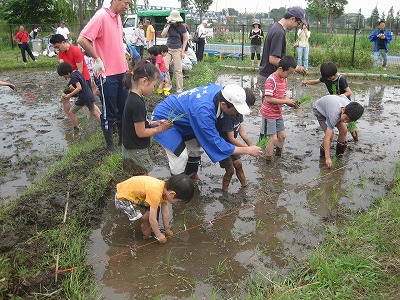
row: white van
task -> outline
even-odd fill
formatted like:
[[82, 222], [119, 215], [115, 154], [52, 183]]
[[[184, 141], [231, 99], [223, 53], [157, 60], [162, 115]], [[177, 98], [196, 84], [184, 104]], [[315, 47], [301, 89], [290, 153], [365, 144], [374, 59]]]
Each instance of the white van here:
[[[166, 19], [170, 14], [171, 10], [146, 10], [144, 11], [139, 11], [135, 14], [127, 15], [123, 24], [123, 29], [125, 41], [130, 44], [131, 36], [132, 38], [133, 32], [137, 26], [139, 21], [142, 21], [144, 25], [146, 20], [149, 19], [151, 23], [154, 27], [156, 32], [155, 31], [156, 37], [156, 45], [166, 44], [166, 38], [161, 38], [161, 33], [166, 23]], [[186, 13], [182, 10], [180, 10], [180, 14], [185, 22], [185, 17]], [[146, 26], [143, 27], [146, 33]]]

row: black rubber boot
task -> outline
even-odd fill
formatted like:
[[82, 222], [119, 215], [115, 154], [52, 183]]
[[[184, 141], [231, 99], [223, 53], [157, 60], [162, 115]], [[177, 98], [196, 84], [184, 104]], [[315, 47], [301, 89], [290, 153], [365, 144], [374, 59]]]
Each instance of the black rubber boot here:
[[336, 148], [336, 156], [343, 156], [345, 149], [346, 151], [347, 145], [346, 140], [345, 142], [341, 142], [337, 141]]
[[184, 174], [188, 175], [191, 179], [195, 179], [195, 178], [197, 174], [200, 163], [201, 158], [199, 157], [189, 157], [185, 169]]
[[320, 149], [320, 157], [325, 157], [325, 150], [323, 146], [321, 144]]
[[121, 146], [122, 144], [122, 122], [117, 122], [119, 123], [116, 123], [118, 135], [118, 145]]
[[103, 135], [106, 142], [106, 147], [109, 152], [119, 152], [114, 144], [113, 137], [113, 131], [112, 129], [110, 130], [103, 130]]

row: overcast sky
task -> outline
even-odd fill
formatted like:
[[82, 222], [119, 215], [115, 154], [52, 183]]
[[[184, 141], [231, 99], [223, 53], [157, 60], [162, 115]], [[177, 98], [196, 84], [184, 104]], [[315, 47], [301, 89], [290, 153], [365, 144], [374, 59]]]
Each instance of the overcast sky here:
[[[212, 5], [210, 6], [210, 10], [219, 11], [225, 8], [233, 8], [243, 13], [246, 9], [248, 13], [261, 12], [267, 12], [272, 9], [282, 7], [300, 6], [304, 8], [307, 6], [307, 1], [303, 0], [287, 0], [275, 1], [271, 3], [273, 1], [259, 0], [253, 0], [249, 1], [239, 0], [214, 0]], [[373, 0], [348, 0], [348, 4], [345, 8], [345, 13], [357, 13], [360, 8], [363, 15], [369, 16], [374, 8], [377, 6], [379, 13], [385, 12], [386, 16], [392, 6], [394, 7], [394, 16], [400, 8], [400, 0], [381, 0], [377, 1]], [[150, 5], [161, 6], [180, 7], [180, 3], [176, 0], [149, 0]], [[143, 1], [139, 0], [138, 3], [143, 5]]]

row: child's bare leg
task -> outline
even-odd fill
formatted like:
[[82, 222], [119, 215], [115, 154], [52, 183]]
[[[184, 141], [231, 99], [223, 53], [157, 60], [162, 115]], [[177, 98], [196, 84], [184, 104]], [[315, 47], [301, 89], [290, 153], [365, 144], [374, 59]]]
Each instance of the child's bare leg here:
[[273, 135], [269, 135], [268, 137], [269, 139], [266, 148], [266, 159], [271, 161], [274, 148], [277, 141], [277, 135], [275, 134]]
[[98, 106], [94, 104], [94, 108], [91, 112], [92, 116], [96, 118], [97, 122], [100, 123], [100, 118], [101, 112]]
[[281, 131], [277, 133], [278, 140], [277, 141], [277, 146], [275, 154], [277, 156], [281, 156], [282, 154], [283, 146], [286, 138], [286, 134], [285, 131]]
[[68, 115], [73, 125], [74, 129], [78, 129], [79, 127], [78, 123], [78, 119], [75, 114], [71, 111], [69, 111]]
[[149, 220], [149, 215], [150, 211], [148, 209], [145, 214], [142, 217], [141, 229], [144, 237], [144, 239], [149, 239], [151, 236], [151, 226]]
[[232, 165], [226, 168], [225, 167], [225, 172], [226, 171], [223, 177], [222, 186], [222, 191], [227, 193], [229, 185], [232, 177], [234, 173], [234, 166]]
[[64, 111], [66, 116], [69, 117], [69, 112], [71, 108], [71, 104], [69, 100], [70, 99], [65, 99], [67, 100], [62, 100], [62, 103]]
[[236, 159], [238, 160], [233, 161], [233, 165], [236, 171], [236, 175], [238, 178], [242, 186], [243, 187], [247, 186], [247, 182], [242, 165], [242, 163], [240, 159]]

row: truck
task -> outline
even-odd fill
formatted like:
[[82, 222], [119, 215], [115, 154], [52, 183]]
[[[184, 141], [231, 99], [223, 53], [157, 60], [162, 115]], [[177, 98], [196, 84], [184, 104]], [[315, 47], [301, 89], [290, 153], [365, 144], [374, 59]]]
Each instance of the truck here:
[[[151, 23], [154, 27], [156, 36], [155, 41], [156, 45], [166, 44], [166, 38], [161, 38], [161, 33], [166, 23], [166, 19], [170, 14], [172, 10], [144, 10], [142, 11], [138, 11], [137, 14], [128, 14], [125, 19], [123, 25], [123, 29], [125, 41], [130, 44], [130, 41], [134, 31], [137, 27], [140, 20], [145, 24], [145, 20], [149, 19]], [[182, 18], [185, 23], [186, 18], [186, 14], [184, 10], [179, 10]], [[144, 25], [145, 33], [146, 29]]]

